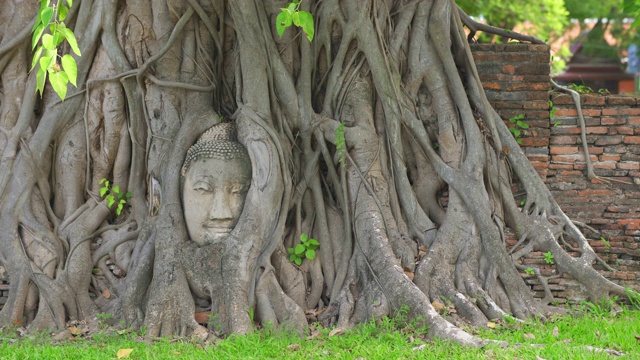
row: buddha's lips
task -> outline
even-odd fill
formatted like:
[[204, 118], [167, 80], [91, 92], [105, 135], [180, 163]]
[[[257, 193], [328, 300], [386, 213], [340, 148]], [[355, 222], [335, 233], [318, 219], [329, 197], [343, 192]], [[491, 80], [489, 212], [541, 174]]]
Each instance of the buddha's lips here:
[[201, 225], [209, 232], [220, 233], [230, 233], [233, 228], [232, 226], [216, 224], [208, 223], [210, 222], [206, 222]]

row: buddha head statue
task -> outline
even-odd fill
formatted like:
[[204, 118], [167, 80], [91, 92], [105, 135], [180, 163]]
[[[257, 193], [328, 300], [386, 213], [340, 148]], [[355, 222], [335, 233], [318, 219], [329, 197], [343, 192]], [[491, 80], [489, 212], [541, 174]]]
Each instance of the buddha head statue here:
[[200, 246], [216, 243], [225, 239], [236, 225], [241, 214], [251, 181], [251, 163], [247, 150], [237, 140], [237, 133], [234, 123], [221, 123], [212, 127], [200, 136], [198, 140], [188, 151], [182, 168], [183, 184], [182, 194], [183, 198], [184, 212], [188, 233], [191, 239]]

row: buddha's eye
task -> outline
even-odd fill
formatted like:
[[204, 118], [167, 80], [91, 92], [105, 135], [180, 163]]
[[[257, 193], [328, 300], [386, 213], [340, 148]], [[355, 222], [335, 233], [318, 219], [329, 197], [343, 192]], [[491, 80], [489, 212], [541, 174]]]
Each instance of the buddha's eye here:
[[212, 189], [210, 185], [208, 183], [204, 182], [198, 182], [193, 186], [193, 190], [200, 193], [208, 193], [212, 191]]

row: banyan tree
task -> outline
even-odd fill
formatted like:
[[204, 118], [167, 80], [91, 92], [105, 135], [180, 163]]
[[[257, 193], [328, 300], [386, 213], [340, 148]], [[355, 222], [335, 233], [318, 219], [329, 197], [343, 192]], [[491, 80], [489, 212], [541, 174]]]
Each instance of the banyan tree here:
[[[478, 28], [451, 0], [303, 0], [299, 8], [312, 14], [316, 26], [313, 42], [295, 25], [278, 36], [275, 19], [288, 1], [264, 0], [76, 0], [65, 21], [80, 43], [77, 88], [70, 86], [64, 102], [47, 86], [42, 97], [36, 93], [35, 71], [31, 72], [31, 29], [40, 4], [31, 0], [12, 0], [0, 7], [0, 208], [0, 263], [10, 276], [9, 300], [0, 313], [0, 323], [22, 324], [33, 329], [63, 329], [68, 320], [94, 319], [97, 313], [107, 313], [133, 327], [145, 326], [149, 335], [204, 333], [193, 312], [210, 311], [210, 327], [225, 334], [249, 332], [259, 323], [305, 331], [308, 321], [305, 311], [317, 309], [318, 321], [343, 328], [403, 311], [409, 319], [422, 321], [434, 336], [474, 345], [480, 341], [441, 317], [431, 302], [449, 300], [460, 318], [476, 326], [506, 315], [522, 318], [547, 315], [549, 298], [538, 302], [520, 275], [522, 257], [533, 251], [551, 252], [558, 270], [581, 282], [592, 300], [626, 292], [591, 267], [596, 256], [578, 227], [563, 213], [484, 94], [471, 54], [465, 28]], [[515, 201], [510, 188], [517, 180], [526, 192], [526, 205]], [[507, 232], [517, 235], [517, 247], [506, 247]], [[579, 256], [569, 256], [565, 243], [573, 244]]]

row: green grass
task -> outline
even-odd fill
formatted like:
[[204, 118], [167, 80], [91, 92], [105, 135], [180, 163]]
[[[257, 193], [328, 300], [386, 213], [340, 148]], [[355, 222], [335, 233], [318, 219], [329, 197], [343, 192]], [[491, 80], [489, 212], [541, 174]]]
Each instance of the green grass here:
[[[296, 335], [265, 330], [244, 336], [233, 336], [208, 347], [185, 339], [161, 339], [151, 342], [143, 342], [136, 334], [114, 335], [95, 334], [90, 338], [83, 338], [54, 343], [48, 335], [18, 337], [14, 331], [0, 332], [0, 359], [116, 359], [118, 349], [133, 349], [128, 359], [269, 359], [311, 359], [322, 358], [353, 359], [357, 358], [378, 359], [534, 359], [538, 356], [544, 359], [606, 359], [615, 357], [586, 350], [585, 346], [614, 349], [625, 353], [624, 359], [640, 359], [640, 344], [635, 336], [640, 336], [640, 312], [626, 310], [614, 316], [593, 313], [578, 317], [557, 317], [545, 322], [535, 321], [524, 324], [513, 324], [508, 321], [500, 322], [495, 329], [468, 330], [483, 338], [508, 341], [512, 346], [502, 348], [492, 344], [480, 349], [465, 348], [448, 342], [424, 340], [425, 329], [398, 329], [392, 319], [376, 324], [365, 324], [344, 334], [329, 336], [330, 329], [320, 329], [312, 340], [302, 339]], [[553, 333], [557, 326], [557, 338]], [[422, 344], [424, 350], [417, 350]], [[533, 344], [545, 344], [540, 347]]]

